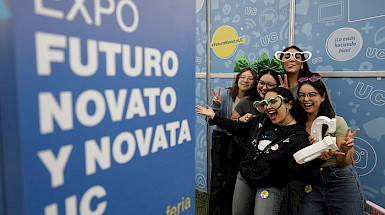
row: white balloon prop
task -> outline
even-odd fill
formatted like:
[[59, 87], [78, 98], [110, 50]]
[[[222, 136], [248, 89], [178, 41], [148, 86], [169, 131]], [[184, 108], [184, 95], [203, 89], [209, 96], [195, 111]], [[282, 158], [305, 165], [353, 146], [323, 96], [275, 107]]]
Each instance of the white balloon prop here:
[[328, 125], [328, 131], [333, 133], [336, 129], [336, 118], [331, 119], [325, 116], [321, 116], [316, 118], [313, 123], [311, 129], [311, 136], [315, 137], [316, 143], [313, 144], [300, 150], [293, 155], [297, 163], [302, 164], [311, 161], [320, 156], [322, 152], [330, 149], [334, 150], [338, 150], [338, 146], [336, 144], [336, 137], [327, 136], [322, 140], [322, 125], [324, 124]]

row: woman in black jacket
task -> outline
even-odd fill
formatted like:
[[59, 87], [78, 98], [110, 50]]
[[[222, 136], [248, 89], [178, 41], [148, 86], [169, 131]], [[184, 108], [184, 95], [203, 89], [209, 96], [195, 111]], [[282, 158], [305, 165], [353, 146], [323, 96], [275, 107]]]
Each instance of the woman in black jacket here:
[[[212, 109], [206, 104], [206, 108], [200, 106], [196, 106], [197, 113], [208, 116], [211, 124], [219, 125], [234, 135], [241, 137], [246, 137], [246, 141], [238, 141], [241, 146], [245, 151], [241, 161], [240, 168], [236, 182], [233, 200], [233, 215], [241, 214], [242, 215], [249, 214], [254, 209], [254, 214], [259, 215], [278, 214], [281, 205], [284, 187], [288, 181], [289, 173], [294, 174], [299, 174], [300, 170], [319, 166], [319, 161], [311, 162], [302, 165], [298, 165], [293, 158], [293, 153], [309, 145], [308, 135], [304, 127], [298, 124], [293, 116], [290, 112], [294, 102], [293, 96], [289, 90], [285, 88], [278, 87], [269, 90], [266, 94], [264, 100], [255, 102], [254, 105], [258, 111], [267, 114], [261, 114], [254, 118], [247, 123], [232, 120], [216, 115]], [[247, 117], [254, 117], [251, 114]]]

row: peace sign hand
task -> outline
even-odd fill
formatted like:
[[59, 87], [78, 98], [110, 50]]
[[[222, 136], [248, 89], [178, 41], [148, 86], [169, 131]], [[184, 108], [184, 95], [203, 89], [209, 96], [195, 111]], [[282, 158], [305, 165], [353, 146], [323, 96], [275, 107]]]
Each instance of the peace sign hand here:
[[356, 134], [360, 131], [360, 129], [356, 129], [350, 136], [349, 133], [351, 130], [351, 128], [348, 128], [346, 132], [344, 137], [344, 141], [339, 144], [340, 151], [345, 152], [349, 151], [354, 145], [354, 139], [353, 139]]
[[287, 74], [284, 75], [284, 81], [281, 76], [282, 75], [279, 75], [279, 79], [280, 83], [279, 87], [283, 87], [284, 88], [289, 89], [288, 78], [287, 79]]
[[214, 89], [213, 88], [211, 89], [214, 95], [213, 100], [212, 98], [213, 103], [221, 104], [220, 91], [220, 87], [218, 90], [218, 94], [216, 94]]

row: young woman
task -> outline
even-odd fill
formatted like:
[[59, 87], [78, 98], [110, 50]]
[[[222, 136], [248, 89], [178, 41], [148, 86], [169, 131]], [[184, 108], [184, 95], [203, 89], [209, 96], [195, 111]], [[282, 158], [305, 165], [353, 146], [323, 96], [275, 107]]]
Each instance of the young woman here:
[[[362, 215], [364, 210], [365, 202], [358, 175], [353, 166], [354, 147], [353, 138], [359, 129], [350, 134], [350, 129], [342, 117], [337, 116], [330, 102], [326, 87], [320, 76], [313, 76], [311, 77], [303, 77], [298, 80], [299, 84], [298, 95], [300, 104], [306, 112], [306, 116], [303, 122], [306, 126], [306, 130], [310, 134], [312, 122], [319, 116], [326, 116], [330, 118], [336, 118], [336, 131], [332, 133], [327, 132], [326, 128], [323, 129], [323, 136], [331, 136], [336, 138], [339, 149], [337, 152], [331, 151], [323, 153], [319, 158], [327, 160], [321, 167], [311, 173], [305, 189], [306, 191], [303, 201], [303, 206], [302, 210], [304, 215], [326, 214], [337, 214]], [[310, 143], [314, 142], [314, 138], [310, 138]]]
[[[234, 135], [246, 137], [246, 141], [237, 141], [245, 151], [241, 159], [240, 170], [238, 174], [234, 192], [233, 203], [233, 215], [243, 215], [248, 214], [253, 211], [255, 215], [261, 215], [278, 214], [281, 204], [284, 186], [286, 185], [290, 172], [298, 172], [300, 168], [296, 163], [293, 157], [294, 153], [309, 145], [308, 135], [302, 125], [297, 124], [296, 120], [290, 113], [294, 100], [290, 91], [286, 88], [278, 87], [267, 91], [264, 100], [255, 103], [255, 106], [262, 114], [252, 119], [247, 123], [228, 119], [217, 114], [206, 104], [206, 108], [201, 106], [196, 106], [197, 113], [205, 115], [211, 119], [210, 123], [219, 125]], [[305, 165], [301, 165], [302, 168], [306, 168], [319, 167], [318, 163], [310, 162]]]
[[[245, 115], [246, 113], [250, 113], [248, 120], [250, 120], [253, 116], [258, 114], [257, 110], [253, 106], [253, 101], [258, 101], [264, 99], [267, 90], [280, 86], [284, 85], [284, 81], [282, 80], [282, 76], [285, 78], [283, 67], [281, 63], [275, 58], [270, 61], [265, 53], [258, 59], [256, 64], [263, 65], [256, 67], [258, 75], [257, 79], [255, 83], [256, 83], [250, 91], [250, 95], [245, 97], [239, 101], [232, 114], [231, 119], [235, 120], [239, 119], [245, 121], [246, 120]], [[242, 116], [245, 117], [240, 118]]]
[[[214, 126], [212, 134], [212, 141], [211, 154], [212, 168], [210, 182], [209, 209], [209, 213], [213, 215], [222, 215], [231, 214], [231, 205], [235, 183], [239, 165], [241, 152], [238, 146], [233, 143], [231, 134], [219, 126]], [[233, 71], [238, 73], [235, 78], [232, 87], [221, 90], [219, 89], [217, 95], [214, 89], [212, 89], [214, 96], [212, 100], [212, 109], [219, 115], [228, 118], [230, 118], [232, 111], [240, 99], [249, 94], [250, 89], [254, 86], [255, 81], [257, 77], [255, 72], [248, 66], [242, 67], [238, 66], [238, 61], [248, 59], [243, 55], [237, 58]]]
[[295, 99], [299, 99], [297, 97], [298, 83], [298, 79], [302, 77], [309, 77], [313, 75], [310, 71], [307, 62], [311, 57], [311, 52], [303, 52], [299, 47], [292, 45], [294, 46], [286, 47], [283, 51], [279, 51], [275, 53], [275, 57], [281, 61], [285, 71], [288, 77], [288, 85], [290, 90], [293, 94]]

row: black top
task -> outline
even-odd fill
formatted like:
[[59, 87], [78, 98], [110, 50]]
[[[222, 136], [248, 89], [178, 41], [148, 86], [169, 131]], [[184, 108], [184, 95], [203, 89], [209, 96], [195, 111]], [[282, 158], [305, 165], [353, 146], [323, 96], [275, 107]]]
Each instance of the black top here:
[[[270, 187], [283, 188], [288, 181], [290, 175], [301, 180], [303, 173], [319, 168], [320, 164], [324, 162], [318, 159], [304, 164], [297, 164], [293, 156], [294, 153], [309, 145], [308, 136], [304, 126], [299, 124], [295, 124], [287, 126], [280, 126], [272, 123], [266, 114], [261, 114], [258, 118], [254, 118], [248, 123], [231, 120], [221, 116], [215, 115], [213, 119], [208, 123], [218, 125], [225, 129], [237, 137], [244, 137], [240, 140], [236, 141], [245, 151], [240, 163], [240, 172], [243, 178], [252, 186], [256, 188], [265, 188]], [[258, 149], [261, 138], [267, 134], [271, 140], [263, 150]]]

